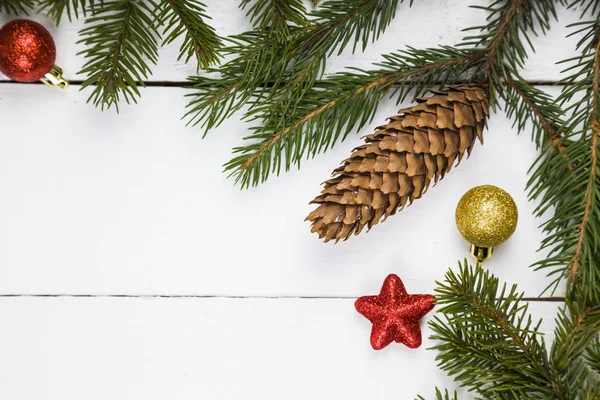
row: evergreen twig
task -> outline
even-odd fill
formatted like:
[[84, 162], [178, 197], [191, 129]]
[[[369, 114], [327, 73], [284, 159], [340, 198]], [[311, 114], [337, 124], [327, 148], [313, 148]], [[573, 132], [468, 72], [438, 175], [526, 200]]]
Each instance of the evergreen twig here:
[[[231, 88], [223, 92], [206, 89], [215, 82], [214, 78], [195, 77], [190, 79], [194, 82], [192, 97], [186, 117], [194, 125], [199, 125], [207, 131], [217, 126], [252, 99], [259, 99], [263, 103], [292, 109], [297, 102], [322, 74], [326, 65], [327, 57], [335, 51], [341, 53], [354, 38], [354, 50], [359, 42], [364, 50], [370, 40], [375, 40], [389, 25], [395, 14], [398, 3], [404, 0], [333, 0], [325, 3], [310, 15], [311, 24], [288, 25], [286, 40], [281, 41], [281, 34], [277, 34], [277, 27], [270, 24], [261, 24], [261, 29], [247, 32], [227, 38], [229, 44], [223, 51], [234, 59], [214, 70], [223, 82], [220, 88]], [[269, 112], [255, 117], [261, 119], [270, 117]], [[216, 94], [218, 101], [213, 100]]]
[[13, 14], [23, 14], [27, 15], [31, 10], [35, 8], [35, 0], [0, 0], [0, 13]]
[[600, 374], [600, 338], [596, 338], [590, 346], [586, 350], [585, 358], [588, 367], [593, 370], [596, 374]]
[[180, 52], [178, 60], [184, 59], [186, 63], [193, 57], [195, 57], [199, 68], [206, 69], [219, 61], [219, 54], [222, 44], [221, 38], [217, 34], [214, 29], [205, 21], [211, 19], [205, 12], [206, 7], [201, 1], [195, 0], [161, 0], [157, 10], [158, 20], [164, 25], [163, 38], [163, 46], [170, 44], [178, 38], [183, 36], [183, 41], [180, 47]]
[[565, 308], [560, 310], [556, 321], [555, 338], [551, 352], [551, 364], [549, 368], [561, 376], [564, 384], [568, 385], [570, 393], [577, 394], [569, 398], [597, 398], [600, 394], [600, 379], [585, 361], [584, 357], [600, 334], [600, 307], [593, 308], [570, 301]]
[[600, 73], [600, 61], [599, 22], [593, 21], [573, 24], [583, 36], [578, 45], [582, 55], [565, 61], [574, 64], [565, 69], [572, 74], [560, 82], [567, 85], [557, 100], [563, 105], [563, 110], [572, 114], [562, 128], [564, 138], [569, 141], [568, 147], [560, 154], [543, 154], [536, 163], [529, 184], [531, 198], [541, 200], [536, 213], [541, 216], [550, 208], [555, 208], [555, 213], [542, 227], [548, 235], [541, 247], [550, 251], [549, 256], [536, 264], [536, 268], [549, 269], [549, 274], [554, 275], [553, 288], [565, 277], [577, 284], [570, 289], [585, 288], [584, 293], [578, 293], [586, 296], [589, 304], [598, 304], [600, 300], [600, 271], [597, 267], [600, 263], [600, 210], [598, 206], [600, 199], [600, 156], [599, 152], [600, 125], [598, 112], [600, 97], [599, 85]]
[[[192, 122], [211, 130], [247, 102], [253, 104], [244, 118], [262, 123], [252, 129], [252, 135], [245, 138], [251, 142], [234, 150], [235, 157], [224, 167], [244, 187], [256, 185], [266, 180], [271, 172], [279, 173], [283, 165], [287, 171], [293, 164], [299, 166], [302, 158], [312, 156], [345, 138], [350, 131], [359, 129], [371, 119], [377, 106], [391, 85], [368, 86], [380, 78], [377, 70], [338, 74], [323, 80], [316, 80], [313, 67], [322, 65], [320, 60], [298, 75], [284, 63], [278, 66], [278, 73], [271, 74], [271, 69], [247, 69], [239, 80], [234, 72], [226, 69], [220, 86], [211, 87], [209, 79], [194, 79], [196, 91], [188, 116]], [[471, 69], [484, 70], [486, 79], [490, 84], [490, 93], [505, 93], [501, 74], [517, 69], [526, 58], [525, 45], [521, 34], [540, 25], [543, 32], [548, 28], [550, 19], [556, 14], [552, 0], [543, 0], [532, 5], [524, 0], [499, 0], [486, 9], [492, 13], [487, 25], [474, 27], [480, 34], [468, 36], [463, 44], [465, 54], [469, 54], [469, 61], [463, 64], [459, 75], [446, 72], [444, 60], [453, 64], [458, 50], [445, 54], [445, 59], [439, 53], [451, 48], [418, 50], [413, 48], [392, 55], [394, 65], [389, 69], [401, 73], [404, 64], [421, 64], [434, 54], [437, 58], [427, 76], [435, 76], [438, 81], [424, 80], [414, 76], [401, 80], [403, 86], [398, 100], [402, 100], [409, 89], [421, 91], [425, 83], [431, 86], [458, 80]], [[261, 80], [269, 87], [257, 93], [254, 87], [244, 89], [246, 76], [252, 72], [254, 81]], [[295, 41], [291, 40], [276, 47], [272, 52], [294, 52], [297, 46], [285, 47]], [[311, 26], [300, 29], [298, 35], [313, 35], [315, 30]], [[239, 53], [256, 51], [240, 45], [238, 49]], [[344, 85], [343, 79], [351, 78], [353, 85]], [[519, 109], [519, 117], [524, 121], [527, 116]], [[260, 66], [269, 65], [269, 61], [261, 60]], [[378, 88], [374, 90], [363, 91], [361, 87]], [[541, 99], [539, 92], [534, 92], [535, 100]], [[365, 108], [356, 106], [357, 102], [364, 102]], [[349, 91], [340, 94], [341, 88]], [[341, 125], [346, 130], [340, 134]], [[480, 78], [474, 70], [474, 78]], [[277, 57], [271, 53], [273, 59], [282, 59]], [[400, 83], [392, 79], [391, 84]], [[321, 58], [313, 57], [313, 61]]]
[[69, 21], [77, 19], [81, 16], [86, 17], [89, 11], [93, 11], [95, 5], [98, 0], [38, 0], [37, 8], [39, 12], [44, 12], [58, 25], [60, 24], [62, 17], [66, 14]]
[[[382, 69], [376, 70], [339, 73], [315, 83], [314, 87], [304, 95], [295, 110], [295, 115], [290, 117], [285, 110], [271, 110], [272, 118], [245, 140], [254, 140], [253, 144], [235, 148], [234, 153], [240, 154], [225, 165], [225, 170], [230, 172], [243, 187], [254, 186], [267, 179], [270, 172], [280, 173], [283, 162], [286, 170], [290, 169], [292, 164], [299, 166], [302, 159], [308, 155], [313, 157], [318, 153], [326, 150], [338, 141], [344, 140], [351, 131], [360, 129], [372, 120], [380, 102], [389, 90], [395, 87], [398, 101], [402, 100], [412, 90], [423, 91], [435, 84], [455, 81], [475, 64], [481, 57], [481, 53], [470, 53], [452, 48], [447, 47], [423, 51], [412, 49], [385, 56], [385, 62], [378, 65]], [[266, 111], [259, 108], [255, 112], [260, 113]], [[277, 121], [285, 122], [282, 128]]]
[[[435, 390], [436, 391], [435, 395], [435, 399], [438, 400], [458, 400], [458, 396], [456, 392], [450, 393], [446, 388], [443, 393], [439, 388], [436, 387]], [[418, 396], [416, 400], [424, 400], [426, 399], [422, 396]]]
[[121, 96], [128, 102], [136, 102], [140, 93], [138, 87], [144, 86], [144, 81], [151, 73], [148, 63], [156, 64], [158, 55], [157, 32], [152, 14], [157, 5], [151, 0], [141, 2], [136, 0], [106, 0], [98, 11], [86, 21], [87, 26], [80, 33], [83, 38], [78, 42], [86, 45], [86, 49], [81, 52], [87, 60], [80, 73], [88, 74], [87, 78], [82, 84], [82, 89], [93, 87], [92, 92], [88, 99], [95, 105], [104, 108], [117, 107]]
[[443, 283], [437, 282], [436, 302], [441, 308], [429, 324], [434, 333], [431, 338], [442, 342], [434, 347], [439, 352], [436, 358], [441, 369], [446, 371], [462, 384], [485, 398], [497, 398], [501, 394], [514, 393], [516, 399], [547, 399], [551, 398], [568, 399], [568, 390], [553, 370], [548, 368], [549, 360], [544, 342], [539, 333], [540, 322], [534, 323], [527, 311], [527, 304], [523, 303], [515, 285], [508, 289], [506, 285], [500, 286], [498, 279], [479, 266], [471, 267], [465, 262], [459, 266], [459, 273], [448, 272]]
[[308, 20], [305, 15], [306, 10], [301, 0], [240, 0], [240, 8], [245, 9], [250, 5], [246, 15], [250, 17], [250, 20], [256, 29], [275, 33], [279, 41], [282, 41], [289, 37], [289, 24], [296, 26], [305, 26], [309, 24]]

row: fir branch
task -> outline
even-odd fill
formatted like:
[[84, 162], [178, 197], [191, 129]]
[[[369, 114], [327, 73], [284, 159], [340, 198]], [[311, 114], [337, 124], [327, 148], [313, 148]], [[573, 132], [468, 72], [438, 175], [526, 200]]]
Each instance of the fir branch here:
[[600, 375], [600, 339], [596, 338], [591, 345], [587, 348], [585, 356], [586, 362], [588, 367], [596, 373]]
[[[435, 390], [436, 390], [435, 397], [436, 400], [458, 400], [458, 396], [456, 392], [455, 391], [452, 395], [446, 388], [443, 393], [439, 388], [436, 387]], [[425, 398], [421, 396], [418, 396], [416, 400], [425, 400]]]
[[571, 363], [584, 355], [587, 350], [600, 333], [600, 307], [593, 308], [579, 304], [575, 302], [569, 302], [567, 306], [559, 311], [559, 315], [556, 322], [555, 339], [551, 352], [551, 358], [552, 364], [557, 371], [565, 371], [569, 369]]
[[259, 30], [264, 30], [269, 27], [273, 28], [267, 31], [272, 32], [276, 35], [279, 41], [282, 41], [289, 37], [289, 25], [290, 23], [296, 26], [304, 26], [308, 25], [308, 21], [305, 15], [306, 10], [301, 0], [241, 0], [240, 4], [240, 8], [244, 9], [251, 4], [246, 14], [255, 28]]
[[536, 26], [544, 33], [550, 28], [550, 20], [556, 17], [555, 0], [497, 0], [488, 6], [472, 6], [473, 8], [482, 9], [488, 13], [488, 25], [478, 26], [467, 29], [467, 31], [479, 31], [479, 34], [466, 36], [462, 45], [470, 47], [480, 48], [482, 47], [488, 49], [488, 58], [485, 64], [486, 69], [494, 69], [505, 64], [517, 67], [522, 67], [527, 56], [527, 46], [533, 50], [528, 32], [532, 32], [537, 35]]
[[517, 74], [511, 73], [507, 71], [504, 75], [504, 81], [506, 85], [500, 93], [501, 98], [506, 102], [506, 113], [508, 118], [514, 120], [513, 124], [519, 133], [526, 129], [528, 122], [533, 122], [532, 137], [538, 148], [543, 148], [547, 147], [556, 149], [560, 152], [563, 152], [566, 146], [565, 141], [560, 132], [561, 128], [564, 124], [561, 117], [563, 112], [554, 99], [546, 93], [539, 89], [530, 85], [527, 81]]
[[[352, 128], [359, 129], [363, 125], [345, 124], [344, 118], [348, 119], [349, 114], [335, 114], [338, 104], [343, 109], [347, 100], [344, 96], [339, 101], [325, 96], [320, 97], [321, 103], [315, 102], [311, 104], [311, 94], [314, 89], [327, 91], [331, 89], [318, 87], [320, 81], [316, 81], [314, 72], [323, 66], [319, 62], [319, 57], [313, 57], [317, 62], [301, 69], [300, 75], [285, 66], [281, 66], [290, 83], [281, 85], [280, 80], [265, 90], [267, 94], [254, 98], [247, 94], [243, 97], [254, 104], [245, 115], [245, 119], [261, 121], [261, 125], [253, 128], [253, 134], [246, 139], [253, 140], [252, 144], [233, 149], [237, 156], [225, 166], [243, 187], [256, 185], [266, 180], [271, 172], [280, 173], [284, 157], [286, 170], [294, 164], [299, 166], [303, 155], [313, 156], [317, 152], [325, 150], [339, 139], [343, 140]], [[495, 2], [497, 9], [503, 11], [501, 17], [493, 18], [486, 28], [486, 35], [467, 37], [467, 44], [474, 47], [464, 51], [477, 55], [462, 73], [477, 65], [490, 69], [490, 60], [497, 60], [500, 55], [507, 52], [519, 30], [532, 29], [535, 23], [543, 23], [545, 29], [554, 9], [553, 3], [546, 0], [523, 11], [523, 0]], [[357, 115], [352, 121], [359, 121], [361, 116], [366, 116], [368, 122], [382, 96], [365, 100], [366, 106], [362, 115]], [[410, 61], [412, 56], [417, 55], [421, 57], [432, 49], [422, 50], [410, 49], [400, 55]], [[412, 79], [416, 83], [408, 88], [421, 90], [424, 83], [434, 86], [441, 81]], [[493, 72], [488, 71], [488, 79], [500, 79], [493, 75], [505, 68], [494, 66]], [[334, 121], [342, 117], [342, 123], [347, 130], [344, 134], [340, 134], [338, 126]], [[350, 101], [349, 107], [355, 114], [362, 112]], [[364, 86], [369, 86], [370, 82], [366, 75], [355, 79], [362, 79]], [[446, 72], [440, 66], [439, 77]], [[322, 113], [331, 117], [321, 118]], [[456, 81], [461, 75], [453, 75]], [[357, 95], [365, 95], [360, 90]], [[314, 34], [313, 30], [305, 34]], [[536, 14], [534, 18], [528, 14]], [[449, 80], [441, 80], [445, 84]], [[351, 91], [346, 94], [353, 96]]]
[[84, 38], [79, 41], [87, 47], [82, 53], [87, 60], [81, 71], [89, 77], [82, 83], [82, 89], [90, 86], [94, 87], [89, 99], [94, 105], [109, 108], [114, 105], [118, 109], [118, 103], [122, 94], [127, 103], [136, 102], [140, 93], [138, 87], [144, 85], [144, 81], [151, 73], [148, 63], [156, 64], [158, 55], [157, 34], [152, 14], [157, 5], [153, 1], [121, 0], [110, 0], [104, 2], [95, 15], [85, 21], [88, 26], [79, 33]]
[[600, 233], [600, 183], [599, 150], [600, 124], [598, 111], [600, 102], [600, 59], [599, 22], [592, 21], [573, 24], [583, 36], [578, 45], [582, 55], [565, 61], [573, 64], [565, 70], [572, 74], [560, 82], [567, 84], [557, 100], [564, 106], [564, 112], [571, 112], [572, 116], [562, 128], [566, 140], [570, 141], [569, 145], [559, 156], [544, 154], [536, 163], [529, 185], [531, 198], [541, 200], [536, 214], [541, 215], [550, 208], [555, 208], [555, 215], [542, 226], [548, 236], [540, 247], [550, 249], [549, 257], [535, 264], [536, 268], [549, 268], [550, 275], [555, 275], [554, 288], [565, 277], [569, 277], [570, 291], [580, 291], [579, 295], [585, 296], [589, 304], [598, 304], [600, 300], [600, 271], [597, 267], [600, 263], [599, 247]]
[[158, 18], [161, 23], [165, 25], [163, 33], [163, 46], [170, 44], [179, 37], [183, 36], [183, 42], [180, 47], [178, 60], [184, 59], [187, 64], [192, 57], [196, 57], [198, 68], [208, 69], [211, 65], [218, 63], [219, 59], [219, 52], [222, 46], [222, 41], [213, 28], [205, 21], [212, 19], [205, 13], [206, 7], [202, 2], [196, 0], [162, 0], [159, 6], [158, 13]]
[[591, 393], [600, 393], [600, 380], [585, 362], [583, 357], [600, 333], [600, 308], [594, 308], [582, 305], [575, 302], [568, 302], [566, 307], [560, 310], [556, 323], [555, 336], [556, 338], [551, 351], [551, 364], [549, 368], [557, 374], [561, 376], [565, 386], [568, 386], [570, 392], [574, 394], [570, 398], [596, 398], [587, 396]]
[[[327, 57], [336, 50], [341, 53], [354, 38], [354, 46], [361, 42], [363, 50], [371, 40], [375, 40], [389, 25], [395, 14], [398, 3], [404, 0], [333, 0], [325, 3], [310, 15], [311, 24], [306, 26], [288, 26], [287, 40], [279, 41], [274, 27], [269, 25], [261, 29], [233, 36], [227, 39], [229, 43], [224, 52], [235, 57], [214, 71], [227, 81], [239, 81], [238, 85], [221, 99], [221, 104], [229, 104], [230, 108], [224, 110], [217, 108], [212, 100], [213, 92], [201, 90], [193, 93], [188, 116], [193, 123], [209, 129], [217, 126], [255, 96], [262, 97], [266, 101], [289, 105], [293, 103], [307, 91], [322, 74], [326, 64]], [[208, 86], [213, 79], [192, 78], [197, 87]]]
[[46, 13], [57, 25], [59, 25], [64, 14], [66, 14], [69, 21], [77, 19], [81, 16], [86, 17], [89, 9], [92, 13], [97, 0], [38, 0], [38, 11]]
[[0, 12], [2, 13], [19, 15], [20, 14], [28, 15], [29, 11], [35, 8], [35, 0], [0, 0]]
[[515, 284], [509, 290], [505, 284], [500, 286], [498, 279], [480, 266], [471, 267], [465, 262], [459, 268], [458, 275], [450, 270], [446, 275], [444, 284], [439, 282], [436, 291], [436, 303], [441, 307], [434, 318], [429, 324], [434, 333], [431, 338], [442, 342], [434, 347], [438, 352], [438, 365], [462, 384], [486, 398], [546, 399], [551, 398], [568, 399], [568, 394], [561, 381], [548, 366], [549, 362], [543, 339], [538, 332], [540, 322], [534, 324], [531, 317], [527, 312], [527, 304], [522, 304], [522, 294], [518, 293]]
[[598, 12], [600, 12], [600, 0], [572, 0], [568, 6], [569, 9], [576, 8], [582, 8], [581, 17], [583, 17], [588, 13], [597, 16]]
[[516, 74], [522, 68], [527, 57], [527, 48], [534, 50], [529, 36], [530, 32], [537, 36], [537, 26], [544, 33], [549, 29], [551, 19], [556, 17], [555, 0], [497, 0], [488, 6], [473, 6], [473, 8], [482, 9], [488, 13], [488, 25], [476, 26], [466, 30], [479, 32], [466, 37], [461, 45], [470, 47], [487, 49], [487, 59], [482, 68], [489, 86], [489, 95], [491, 107], [495, 110], [498, 94], [502, 95], [503, 78], [507, 69]]
[[[272, 110], [272, 117], [251, 136], [244, 138], [254, 143], [233, 150], [239, 155], [226, 164], [225, 170], [230, 172], [243, 187], [253, 186], [265, 181], [271, 172], [280, 173], [283, 162], [287, 171], [293, 163], [298, 166], [305, 156], [314, 156], [332, 146], [338, 141], [344, 140], [351, 131], [360, 129], [372, 119], [380, 102], [388, 91], [395, 85], [399, 102], [412, 90], [419, 92], [434, 85], [455, 81], [482, 58], [482, 54], [463, 51], [448, 47], [438, 49], [418, 50], [412, 49], [385, 56], [385, 62], [378, 65], [381, 69], [377, 70], [339, 73], [317, 83], [298, 101], [292, 119], [286, 109]], [[270, 105], [261, 110], [261, 104], [256, 104], [255, 108], [247, 114], [257, 120]]]

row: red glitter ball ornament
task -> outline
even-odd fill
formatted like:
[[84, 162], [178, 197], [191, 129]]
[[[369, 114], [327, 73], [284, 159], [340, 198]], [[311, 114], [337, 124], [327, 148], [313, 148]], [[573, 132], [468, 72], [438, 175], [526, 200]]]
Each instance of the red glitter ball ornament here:
[[0, 71], [9, 78], [18, 82], [34, 82], [44, 77], [54, 66], [56, 55], [56, 49], [54, 41], [48, 30], [38, 23], [33, 21], [21, 19], [17, 19], [7, 23], [0, 28]]
[[394, 341], [405, 344], [408, 348], [418, 348], [422, 342], [419, 320], [434, 307], [435, 296], [424, 294], [408, 294], [400, 278], [394, 274], [390, 274], [385, 280], [379, 295], [375, 296], [364, 296], [357, 299], [355, 305], [357, 311], [371, 321], [373, 325], [370, 339], [373, 349], [380, 350]]

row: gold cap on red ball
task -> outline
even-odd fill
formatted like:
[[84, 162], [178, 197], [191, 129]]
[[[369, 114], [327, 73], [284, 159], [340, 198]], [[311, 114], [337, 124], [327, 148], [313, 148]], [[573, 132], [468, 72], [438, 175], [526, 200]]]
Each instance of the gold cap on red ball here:
[[472, 244], [471, 252], [480, 264], [492, 256], [492, 248], [504, 242], [515, 232], [518, 218], [518, 212], [515, 202], [507, 192], [493, 185], [484, 185], [473, 188], [464, 194], [457, 205], [456, 214], [456, 224], [463, 237]]
[[53, 38], [46, 28], [34, 21], [22, 19], [18, 19], [7, 23], [0, 28], [0, 71], [9, 78], [18, 82], [32, 82], [40, 80], [50, 86], [57, 86], [64, 88], [68, 86], [68, 82], [62, 78], [62, 70], [54, 65], [56, 57], [56, 48]]

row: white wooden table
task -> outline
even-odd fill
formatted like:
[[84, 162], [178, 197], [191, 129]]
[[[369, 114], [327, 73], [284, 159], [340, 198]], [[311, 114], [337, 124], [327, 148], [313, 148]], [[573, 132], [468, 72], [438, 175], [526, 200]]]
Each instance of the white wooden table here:
[[[257, 188], [242, 193], [220, 171], [231, 150], [247, 134], [248, 126], [234, 116], [202, 141], [201, 132], [180, 122], [185, 107], [184, 90], [162, 82], [181, 82], [196, 69], [176, 61], [178, 43], [162, 50], [160, 63], [138, 106], [121, 107], [121, 114], [100, 111], [86, 104], [87, 92], [80, 92], [77, 83], [66, 91], [51, 90], [42, 85], [11, 83], [1, 76], [0, 89], [0, 398], [9, 400], [204, 399], [413, 399], [418, 393], [432, 398], [434, 385], [454, 389], [455, 383], [436, 367], [427, 325], [422, 320], [424, 343], [417, 351], [396, 344], [376, 353], [369, 346], [370, 323], [354, 311], [353, 302], [357, 296], [377, 293], [385, 276], [393, 271], [402, 277], [410, 293], [430, 293], [447, 269], [468, 255], [468, 245], [458, 234], [452, 217], [459, 197], [472, 186], [490, 182], [511, 192], [521, 210], [518, 230], [510, 241], [499, 248], [487, 266], [505, 281], [517, 282], [531, 300], [533, 316], [546, 319], [542, 327], [551, 343], [554, 314], [561, 303], [536, 298], [550, 281], [527, 266], [544, 256], [536, 251], [543, 236], [524, 191], [529, 167], [537, 154], [528, 134], [518, 135], [501, 111], [490, 119], [485, 146], [477, 145], [472, 156], [414, 205], [366, 234], [337, 245], [321, 243], [303, 220], [311, 208], [307, 203], [320, 191], [320, 184], [371, 128], [364, 129], [330, 151]], [[421, 0], [411, 8], [403, 4], [391, 28], [364, 54], [344, 54], [330, 61], [329, 72], [349, 66], [366, 67], [382, 54], [409, 45], [420, 47], [457, 43], [463, 35], [461, 29], [482, 23], [486, 14], [470, 8], [464, 0]], [[537, 53], [531, 57], [524, 75], [537, 83], [557, 81], [561, 67], [553, 63], [574, 54], [575, 38], [565, 39], [565, 25], [579, 19], [575, 12], [560, 9], [560, 19], [548, 36], [535, 39]], [[72, 81], [84, 78], [76, 73], [83, 63], [75, 43], [82, 22], [66, 23], [51, 29], [58, 46], [58, 61]], [[218, 34], [225, 35], [246, 30], [248, 23], [234, 0], [207, 2]], [[380, 122], [397, 110], [394, 99], [383, 103], [375, 120]], [[42, 17], [34, 18], [50, 28], [51, 23]], [[560, 89], [543, 86], [554, 94]]]

